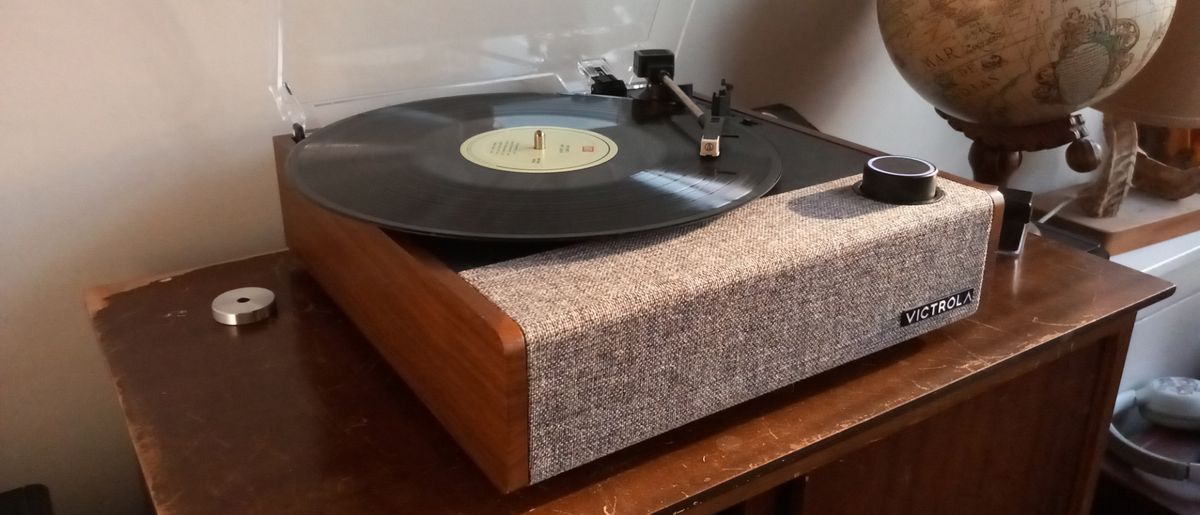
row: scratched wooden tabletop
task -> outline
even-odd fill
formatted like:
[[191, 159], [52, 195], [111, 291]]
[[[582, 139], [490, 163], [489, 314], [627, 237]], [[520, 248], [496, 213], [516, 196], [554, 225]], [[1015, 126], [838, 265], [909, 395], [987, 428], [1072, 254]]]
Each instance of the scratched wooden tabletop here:
[[[619, 513], [679, 510], [805, 460], [905, 413], [940, 401], [988, 377], [1003, 362], [1049, 360], [1072, 343], [1072, 334], [1088, 324], [1145, 306], [1170, 294], [1173, 287], [1162, 281], [1039, 238], [1031, 238], [1021, 259], [1002, 258], [987, 280], [978, 313], [971, 318], [694, 423], [509, 496], [497, 492], [290, 254], [281, 252], [191, 271], [179, 275], [88, 292], [95, 326], [119, 393], [129, 429], [154, 505], [162, 515], [193, 513]], [[278, 316], [258, 325], [235, 328], [214, 324], [208, 309], [214, 295], [242, 285], [267, 287], [277, 294]]]

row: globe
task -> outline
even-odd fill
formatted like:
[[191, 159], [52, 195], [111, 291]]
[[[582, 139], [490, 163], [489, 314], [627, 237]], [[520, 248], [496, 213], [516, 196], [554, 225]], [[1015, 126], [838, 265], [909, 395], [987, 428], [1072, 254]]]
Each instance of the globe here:
[[903, 78], [926, 100], [945, 113], [965, 121], [994, 126], [1024, 126], [1055, 120], [1103, 99], [1129, 80], [1151, 57], [1164, 36], [1175, 7], [1175, 0], [878, 0], [878, 18], [884, 42], [890, 56]]

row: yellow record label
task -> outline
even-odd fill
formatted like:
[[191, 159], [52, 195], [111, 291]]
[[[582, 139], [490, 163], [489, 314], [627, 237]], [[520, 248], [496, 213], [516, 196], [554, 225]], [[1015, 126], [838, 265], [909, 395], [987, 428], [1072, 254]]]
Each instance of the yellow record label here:
[[[584, 169], [607, 162], [617, 154], [616, 142], [601, 134], [585, 130], [557, 127], [522, 126], [492, 130], [478, 134], [466, 140], [460, 147], [460, 153], [468, 160], [481, 166], [497, 170], [524, 173], [556, 173]], [[537, 131], [541, 131], [541, 148], [537, 149]]]

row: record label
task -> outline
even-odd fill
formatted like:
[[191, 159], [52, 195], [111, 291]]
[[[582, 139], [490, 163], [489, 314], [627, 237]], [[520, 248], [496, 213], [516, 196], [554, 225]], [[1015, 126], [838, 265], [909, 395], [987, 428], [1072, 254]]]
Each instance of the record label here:
[[[460, 152], [464, 158], [478, 165], [495, 170], [523, 173], [557, 173], [585, 169], [610, 161], [617, 153], [617, 144], [610, 138], [592, 131], [560, 127], [523, 126], [492, 130], [478, 134], [466, 140], [460, 147]], [[539, 130], [541, 147], [537, 143]]]

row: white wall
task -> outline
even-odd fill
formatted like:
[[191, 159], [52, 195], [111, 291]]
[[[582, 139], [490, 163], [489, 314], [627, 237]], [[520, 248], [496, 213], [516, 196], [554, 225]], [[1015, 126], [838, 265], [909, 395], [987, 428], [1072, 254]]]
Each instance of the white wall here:
[[271, 79], [270, 2], [219, 0], [200, 2], [140, 0], [79, 1], [7, 0], [0, 3], [0, 479], [0, 490], [32, 482], [48, 483], [59, 513], [137, 513], [142, 504], [137, 470], [117, 404], [112, 381], [92, 337], [81, 296], [87, 286], [133, 278], [280, 248], [282, 240], [268, 138], [276, 130], [274, 108], [265, 90]]
[[[282, 129], [265, 89], [271, 81], [273, 1], [189, 0], [8, 0], [0, 4], [0, 396], [0, 490], [34, 482], [49, 484], [59, 513], [137, 513], [142, 505], [137, 472], [115, 397], [113, 383], [93, 340], [81, 299], [86, 286], [177, 270], [280, 248], [282, 241], [268, 137]], [[901, 80], [884, 54], [875, 24], [873, 2], [758, 0], [720, 3], [700, 0], [680, 62], [681, 76], [706, 91], [723, 76], [737, 82], [740, 106], [782, 101], [794, 105], [822, 130], [891, 152], [923, 156], [947, 169], [966, 173], [966, 140], [948, 128]], [[1064, 169], [1060, 150], [1029, 158], [1015, 184], [1042, 187], [1081, 180]]]

